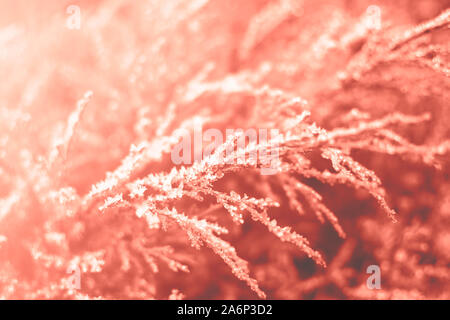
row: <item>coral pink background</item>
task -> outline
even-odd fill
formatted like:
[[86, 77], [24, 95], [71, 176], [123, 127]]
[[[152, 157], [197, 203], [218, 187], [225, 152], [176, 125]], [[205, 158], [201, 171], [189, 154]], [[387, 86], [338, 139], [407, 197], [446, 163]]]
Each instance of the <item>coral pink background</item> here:
[[[4, 299], [253, 299], [266, 295], [271, 299], [450, 299], [450, 190], [448, 159], [449, 142], [449, 1], [346, 1], [258, 0], [244, 1], [212, 0], [122, 1], [1, 0], [0, 5], [0, 249], [0, 297]], [[191, 178], [172, 163], [170, 153], [178, 138], [173, 134], [177, 128], [196, 129], [276, 128], [282, 131], [306, 110], [311, 115], [291, 131], [298, 135], [308, 132], [295, 147], [282, 146], [283, 153], [305, 156], [325, 180], [290, 170], [279, 176], [264, 176], [242, 167], [228, 171], [193, 168]], [[365, 129], [345, 140], [325, 138], [331, 157], [325, 158], [313, 128], [319, 127], [331, 132], [338, 128], [354, 128], [378, 119], [389, 119], [377, 129]], [[347, 178], [366, 187], [356, 189], [350, 184], [330, 183], [324, 171], [340, 170]], [[381, 269], [381, 289], [371, 289], [366, 286], [370, 264]], [[363, 166], [361, 170], [353, 161], [347, 174], [335, 148]], [[80, 26], [73, 28], [74, 11], [66, 11], [71, 4], [80, 8]], [[321, 223], [319, 211], [326, 215], [329, 209], [340, 221], [334, 223], [331, 215]], [[232, 223], [233, 205], [245, 223]], [[78, 268], [81, 286], [74, 288], [74, 269]], [[289, 232], [275, 228], [269, 220], [290, 228]], [[382, 194], [388, 208], [372, 194]], [[370, 182], [372, 170], [381, 183]], [[394, 209], [397, 223], [386, 215]], [[225, 176], [213, 180], [206, 173]], [[269, 221], [261, 213], [268, 207]], [[299, 235], [310, 241], [305, 247]], [[328, 266], [320, 266], [318, 254]], [[229, 231], [220, 235], [219, 226]], [[253, 197], [262, 201], [252, 205]], [[403, 116], [388, 118], [396, 112]], [[211, 185], [201, 185], [210, 178]]]

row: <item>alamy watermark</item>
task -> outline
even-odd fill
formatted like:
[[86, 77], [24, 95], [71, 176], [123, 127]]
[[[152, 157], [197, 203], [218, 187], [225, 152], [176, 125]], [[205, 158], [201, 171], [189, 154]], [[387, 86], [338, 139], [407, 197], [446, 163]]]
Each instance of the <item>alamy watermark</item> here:
[[370, 30], [380, 30], [382, 25], [381, 14], [381, 10], [379, 6], [374, 5], [370, 5], [366, 10], [366, 21], [367, 25]]
[[191, 131], [179, 129], [177, 135], [181, 137], [181, 141], [172, 149], [171, 156], [172, 162], [177, 165], [182, 164], [192, 164], [214, 156], [222, 163], [229, 164], [247, 164], [255, 166], [259, 168], [262, 175], [273, 175], [279, 172], [279, 148], [278, 139], [280, 136], [279, 130], [275, 129], [225, 129], [225, 137], [221, 130], [213, 128], [205, 129], [204, 132], [201, 127], [194, 129], [192, 138]]
[[366, 272], [368, 274], [372, 274], [368, 278], [366, 282], [367, 288], [372, 289], [381, 289], [381, 270], [379, 266], [377, 265], [371, 265], [367, 267]]
[[66, 20], [66, 27], [69, 29], [73, 30], [75, 29], [79, 30], [81, 27], [81, 10], [79, 6], [75, 5], [71, 5], [67, 7], [66, 12], [69, 15]]
[[72, 290], [80, 290], [81, 288], [81, 270], [79, 266], [75, 264], [70, 264], [66, 271], [66, 273], [71, 275], [67, 277], [67, 287]]

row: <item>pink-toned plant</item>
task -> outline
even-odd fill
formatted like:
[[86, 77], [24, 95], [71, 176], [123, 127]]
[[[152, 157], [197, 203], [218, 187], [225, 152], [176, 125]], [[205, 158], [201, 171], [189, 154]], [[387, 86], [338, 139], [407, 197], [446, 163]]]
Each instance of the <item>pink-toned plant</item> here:
[[[346, 1], [249, 1], [242, 3], [200, 0], [134, 3], [118, 0], [79, 3], [83, 15], [79, 31], [65, 27], [67, 2], [53, 1], [39, 5], [40, 15], [27, 16], [34, 8], [22, 1], [4, 5], [15, 6], [17, 14], [0, 14], [0, 42], [5, 49], [0, 58], [0, 73], [10, 75], [0, 93], [0, 297], [37, 299], [68, 298], [86, 299], [101, 298], [165, 299], [198, 298], [309, 298], [431, 298], [448, 299], [449, 244], [448, 157], [450, 146], [447, 111], [449, 87], [449, 42], [450, 12], [440, 0], [428, 5], [429, 15], [416, 17], [406, 5], [377, 1], [381, 21], [374, 22], [367, 0], [349, 8]], [[188, 165], [174, 165], [170, 155], [183, 138], [182, 133], [216, 128], [226, 139], [213, 151], [205, 140], [202, 159]], [[366, 288], [366, 266], [379, 264], [383, 273], [383, 291]], [[246, 141], [246, 129], [276, 129], [280, 133], [258, 141]], [[260, 174], [265, 165], [254, 154], [268, 156], [276, 171], [269, 175]], [[73, 267], [80, 269], [81, 287], [73, 287]], [[226, 129], [243, 129], [226, 137]]]

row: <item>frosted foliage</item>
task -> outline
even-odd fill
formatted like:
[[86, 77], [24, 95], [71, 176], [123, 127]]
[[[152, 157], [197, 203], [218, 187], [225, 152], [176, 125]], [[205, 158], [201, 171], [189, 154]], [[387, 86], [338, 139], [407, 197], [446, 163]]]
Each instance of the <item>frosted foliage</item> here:
[[[423, 1], [413, 7], [406, 1], [296, 1], [292, 0], [206, 1], [78, 1], [76, 5], [63, 1], [18, 1], [0, 1], [0, 162], [0, 299], [265, 299], [449, 299], [450, 195], [449, 169], [450, 13], [447, 1]], [[371, 290], [366, 285], [368, 265], [381, 266], [383, 290]]]

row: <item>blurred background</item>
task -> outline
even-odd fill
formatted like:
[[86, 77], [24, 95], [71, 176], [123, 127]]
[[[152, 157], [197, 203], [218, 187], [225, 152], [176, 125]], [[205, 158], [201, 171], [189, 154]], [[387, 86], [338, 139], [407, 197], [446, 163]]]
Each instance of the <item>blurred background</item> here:
[[[293, 97], [301, 97], [317, 125], [329, 130], [343, 125], [345, 116], [355, 108], [368, 117], [380, 117], [395, 112], [416, 115], [429, 112], [432, 120], [413, 126], [399, 126], [395, 131], [413, 143], [426, 146], [449, 140], [449, 15], [443, 16], [440, 26], [422, 32], [414, 27], [437, 17], [450, 7], [450, 2], [436, 0], [392, 1], [338, 0], [294, 1], [262, 0], [240, 1], [215, 0], [125, 1], [2, 0], [0, 6], [0, 296], [5, 299], [126, 298], [253, 299], [257, 297], [210, 249], [194, 250], [178, 230], [152, 230], [133, 213], [119, 208], [101, 216], [92, 206], [79, 207], [93, 186], [121, 164], [133, 144], [153, 140], [170, 112], [177, 114], [165, 132], [175, 130], [184, 120], [199, 116], [210, 119], [206, 128], [245, 128], [270, 119], [270, 113], [260, 115], [263, 103], [251, 91], [226, 92], [226, 78], [243, 79], [255, 88], [269, 86]], [[389, 205], [398, 213], [398, 223], [392, 223], [369, 195], [345, 186], [328, 186], [312, 179], [306, 182], [323, 196], [323, 201], [339, 218], [348, 238], [341, 240], [329, 224], [320, 224], [312, 213], [301, 217], [294, 213], [280, 185], [272, 190], [282, 205], [271, 212], [278, 221], [310, 239], [311, 246], [322, 253], [329, 266], [325, 270], [296, 248], [280, 242], [251, 221], [235, 227], [223, 211], [210, 216], [211, 220], [227, 226], [231, 232], [224, 237], [249, 264], [251, 272], [270, 299], [450, 299], [450, 189], [448, 159], [443, 157], [440, 168], [394, 155], [359, 151], [351, 155], [381, 178]], [[217, 187], [258, 196], [265, 194], [259, 177], [238, 173], [221, 181]], [[52, 158], [52, 152], [66, 133], [67, 121], [86, 92], [94, 93], [88, 104], [79, 114], [75, 132], [66, 143], [63, 158]], [[167, 149], [143, 166], [134, 178], [157, 172], [168, 172], [172, 166]], [[67, 288], [68, 264], [82, 265], [81, 290]], [[370, 290], [366, 285], [368, 265], [381, 267], [381, 290]], [[205, 94], [195, 85], [200, 81], [222, 84], [224, 90]], [[405, 44], [398, 40], [398, 48], [389, 47], [393, 40], [400, 39], [410, 32], [418, 34]], [[174, 271], [174, 260], [188, 266], [191, 272]]]

